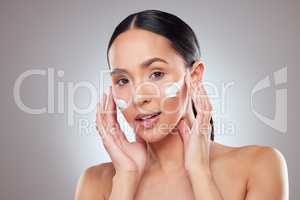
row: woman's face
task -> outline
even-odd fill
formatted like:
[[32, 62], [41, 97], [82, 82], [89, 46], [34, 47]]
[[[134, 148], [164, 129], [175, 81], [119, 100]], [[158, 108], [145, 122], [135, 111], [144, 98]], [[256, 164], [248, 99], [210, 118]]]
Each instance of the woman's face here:
[[[186, 111], [186, 106], [189, 99], [187, 97], [187, 87], [184, 81], [182, 88], [177, 92], [177, 96], [169, 98], [165, 97], [165, 88], [175, 82], [184, 79], [186, 72], [188, 71], [184, 65], [184, 61], [180, 55], [170, 46], [170, 42], [164, 37], [146, 30], [136, 29], [132, 29], [119, 35], [114, 41], [110, 49], [108, 54], [112, 75], [112, 86], [114, 99], [121, 99], [127, 102], [128, 107], [121, 110], [124, 116], [136, 134], [137, 134], [147, 142], [154, 142], [161, 139], [171, 132], [178, 122], [180, 118]], [[149, 113], [161, 112], [156, 123], [150, 127], [141, 125], [136, 119], [137, 114], [151, 114]]]

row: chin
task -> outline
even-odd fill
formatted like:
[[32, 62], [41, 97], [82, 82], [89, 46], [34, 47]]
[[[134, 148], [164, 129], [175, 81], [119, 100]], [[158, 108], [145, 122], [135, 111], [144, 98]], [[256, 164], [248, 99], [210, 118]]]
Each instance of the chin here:
[[139, 135], [145, 142], [149, 143], [153, 143], [159, 141], [163, 139], [169, 134], [171, 133], [171, 130], [163, 129], [159, 130], [158, 127], [155, 127], [151, 129], [140, 129], [140, 131], [136, 134], [140, 134]]
[[152, 135], [152, 136], [147, 135], [143, 135], [143, 137], [141, 136], [144, 140], [145, 142], [150, 143], [154, 143], [162, 140], [168, 135], [154, 135], [156, 136]]

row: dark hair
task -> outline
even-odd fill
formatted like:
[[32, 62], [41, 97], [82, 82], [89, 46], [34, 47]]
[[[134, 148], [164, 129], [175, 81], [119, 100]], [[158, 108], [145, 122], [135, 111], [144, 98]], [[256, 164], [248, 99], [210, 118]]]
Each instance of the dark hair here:
[[[171, 45], [183, 58], [186, 67], [191, 67], [197, 59], [201, 56], [199, 44], [197, 40], [196, 36], [192, 29], [182, 20], [178, 17], [172, 14], [158, 10], [144, 10], [130, 15], [123, 20], [115, 29], [112, 35], [108, 45], [107, 52], [107, 60], [109, 65], [108, 53], [111, 46], [114, 40], [122, 33], [130, 29], [134, 28], [147, 30], [165, 37], [170, 41]], [[211, 135], [210, 139], [214, 142], [214, 129], [213, 120], [211, 117], [210, 122], [212, 128], [211, 131]], [[197, 112], [193, 101], [192, 105], [194, 116], [196, 116]]]

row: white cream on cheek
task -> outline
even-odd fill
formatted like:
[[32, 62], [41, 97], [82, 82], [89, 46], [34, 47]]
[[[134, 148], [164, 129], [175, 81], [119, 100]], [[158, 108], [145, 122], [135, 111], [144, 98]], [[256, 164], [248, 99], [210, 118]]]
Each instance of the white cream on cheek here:
[[117, 99], [115, 100], [117, 107], [118, 105], [118, 108], [122, 110], [127, 108], [128, 106], [128, 104], [125, 100], [121, 99]]
[[[177, 95], [177, 93], [181, 88], [184, 82], [184, 79], [183, 78], [182, 80], [175, 82], [166, 87], [164, 91], [165, 97], [169, 98], [176, 97]], [[118, 108], [122, 110], [122, 109], [126, 109], [129, 105], [125, 100], [121, 99], [115, 99], [116, 104], [118, 107]]]
[[169, 98], [174, 97], [178, 94], [177, 93], [181, 88], [184, 81], [185, 80], [182, 80], [175, 82], [167, 87], [165, 89], [165, 97]]

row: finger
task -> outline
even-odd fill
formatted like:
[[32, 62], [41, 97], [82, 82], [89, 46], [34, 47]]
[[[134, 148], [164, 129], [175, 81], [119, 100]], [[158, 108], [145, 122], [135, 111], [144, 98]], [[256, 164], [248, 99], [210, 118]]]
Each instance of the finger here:
[[116, 113], [116, 106], [114, 102], [113, 98], [111, 94], [111, 85], [108, 89], [107, 99], [105, 107], [105, 111], [106, 110], [108, 115], [107, 116], [108, 123], [114, 124], [117, 120]]
[[211, 111], [212, 109], [212, 108], [207, 92], [203, 84], [204, 83], [200, 83], [198, 88], [199, 98], [200, 96], [200, 101], [202, 105], [203, 110], [207, 111]]
[[118, 122], [117, 117], [117, 113], [116, 104], [114, 100], [112, 90], [112, 86], [110, 86], [108, 90], [108, 110], [109, 108], [108, 117], [108, 122], [112, 124], [117, 129], [116, 134], [121, 141], [122, 142], [128, 142], [128, 141], [124, 133], [121, 129]]
[[106, 111], [105, 107], [106, 103], [107, 95], [106, 93], [103, 93], [102, 98], [100, 104], [101, 102], [101, 107], [100, 107], [102, 112], [100, 112], [104, 114], [105, 109]]
[[110, 131], [113, 138], [116, 143], [119, 147], [120, 148], [122, 149], [123, 147], [123, 140], [121, 140], [120, 136], [118, 135], [121, 135], [117, 132], [123, 131], [118, 129], [120, 128], [116, 127], [110, 127]]
[[195, 126], [194, 124], [192, 132], [197, 134], [200, 135], [205, 135], [206, 138], [210, 133], [211, 127], [210, 121], [211, 115], [210, 113], [200, 112], [198, 112], [195, 121]]
[[96, 126], [97, 132], [99, 128], [98, 127], [98, 123], [99, 119], [97, 118], [101, 117], [98, 115], [100, 115], [99, 111], [100, 113], [100, 109], [99, 106], [100, 108], [100, 103], [98, 102], [96, 106]]
[[192, 88], [191, 95], [192, 95], [192, 99], [195, 105], [196, 111], [199, 112], [201, 111], [201, 103], [200, 98], [201, 96], [198, 88], [199, 88], [198, 84], [196, 88]]
[[123, 148], [124, 144], [125, 143], [129, 143], [129, 142], [126, 137], [124, 133], [120, 128], [118, 124], [119, 123], [116, 123], [111, 126], [109, 125], [107, 129], [108, 129], [108, 131], [111, 135], [114, 140], [121, 149]]
[[[199, 84], [199, 89], [196, 90], [198, 91], [194, 93], [196, 93], [193, 100], [194, 100], [197, 113], [202, 112], [210, 114], [211, 111], [212, 113], [212, 106], [207, 95], [207, 93], [204, 88], [202, 84]], [[205, 121], [207, 121], [207, 118], [205, 118]], [[208, 119], [209, 120], [210, 120], [209, 116]]]
[[201, 120], [200, 119], [201, 124], [205, 125], [210, 124], [210, 121], [212, 113], [212, 107], [206, 91], [202, 84], [200, 84], [199, 88], [199, 93], [201, 94], [198, 101], [199, 102], [199, 106], [201, 109], [202, 116], [199, 116]]
[[98, 131], [101, 137], [102, 141], [104, 147], [111, 157], [112, 160], [118, 156], [123, 154], [122, 149], [122, 145], [120, 140], [116, 136], [115, 132], [117, 131], [116, 129], [112, 129], [111, 127], [103, 125], [103, 121], [104, 122], [101, 116], [100, 117], [101, 104], [98, 104], [97, 107], [97, 127], [100, 127], [100, 129], [98, 129]]
[[101, 99], [100, 101], [97, 105], [97, 112], [96, 117], [97, 129], [99, 133], [102, 138], [102, 140], [106, 133], [102, 130], [105, 130], [104, 126], [102, 125], [107, 123], [104, 122], [105, 119], [104, 118], [104, 108], [106, 97], [105, 93], [103, 93], [102, 97], [101, 95]]
[[106, 117], [108, 113], [107, 114], [106, 108], [108, 97], [109, 96], [105, 93], [104, 92], [100, 103], [98, 107], [97, 118], [97, 125], [100, 130], [100, 136], [105, 140], [107, 135], [110, 134], [111, 134], [109, 130], [111, 128], [107, 125], [111, 125], [107, 122], [107, 117]]
[[121, 129], [118, 122], [117, 118], [117, 114], [116, 105], [113, 98], [112, 93], [112, 87], [110, 86], [108, 90], [107, 100], [106, 104], [107, 108], [108, 111], [106, 116], [107, 122], [110, 127], [115, 134], [114, 137], [119, 144], [128, 143], [129, 143], [124, 133]]
[[[103, 141], [107, 139], [109, 140], [107, 141], [113, 140], [112, 142], [116, 143], [121, 149], [122, 144], [120, 140], [117, 136], [118, 128], [120, 127], [112, 126], [108, 126], [106, 125], [111, 125], [106, 123], [107, 120], [103, 120], [105, 119], [105, 115], [109, 114], [105, 112], [103, 117], [103, 113], [102, 111], [101, 113], [101, 109], [106, 108], [107, 104], [107, 99], [108, 97], [105, 93], [102, 98], [102, 100], [100, 104], [98, 102], [97, 107], [97, 128], [99, 125], [100, 129], [100, 135]], [[104, 142], [104, 145], [106, 145], [106, 142]], [[106, 104], [105, 105], [105, 106], [102, 105]], [[100, 114], [102, 113], [102, 115]], [[108, 135], [108, 138], [107, 137]]]
[[116, 128], [115, 124], [111, 118], [110, 116], [111, 114], [109, 106], [110, 97], [109, 96], [109, 91], [107, 91], [102, 95], [104, 96], [103, 100], [101, 104], [102, 106], [100, 107], [101, 111], [100, 113], [101, 113], [102, 124], [104, 128], [106, 133], [110, 133], [111, 134], [113, 130], [112, 129], [112, 128]]
[[97, 110], [96, 119], [96, 123], [97, 129], [99, 134], [104, 141], [106, 134], [104, 123], [105, 125], [103, 114], [103, 105], [104, 101], [102, 100], [105, 98], [104, 95], [101, 102], [97, 104]]
[[101, 124], [100, 128], [101, 126], [100, 132], [101, 138], [103, 142], [103, 144], [107, 147], [111, 147], [115, 148], [115, 146], [119, 147], [119, 144], [118, 146], [116, 139], [115, 141], [114, 134], [115, 134], [109, 127], [105, 126], [102, 123], [104, 122], [100, 122]]
[[125, 159], [123, 150], [113, 137], [113, 134], [107, 134], [106, 139], [101, 141], [103, 141], [103, 144], [106, 150], [110, 156], [110, 159], [111, 157], [113, 163], [117, 163], [121, 160]]
[[179, 122], [178, 127], [180, 136], [183, 141], [185, 148], [187, 144], [188, 144], [191, 132], [191, 131], [187, 123], [184, 119], [181, 119]]

